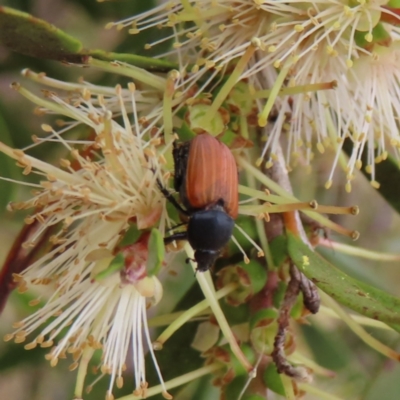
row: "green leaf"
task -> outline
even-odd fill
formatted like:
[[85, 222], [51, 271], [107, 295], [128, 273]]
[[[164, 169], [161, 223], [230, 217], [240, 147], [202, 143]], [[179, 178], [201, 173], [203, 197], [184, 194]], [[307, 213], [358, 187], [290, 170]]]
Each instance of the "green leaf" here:
[[279, 281], [278, 284], [277, 288], [274, 290], [273, 297], [273, 305], [278, 309], [280, 308], [284, 298], [286, 292], [287, 286], [287, 284], [283, 281]]
[[0, 7], [0, 42], [13, 51], [38, 58], [42, 58], [79, 63], [82, 61], [82, 54], [78, 54], [82, 48], [82, 44], [76, 39], [70, 36], [46, 21], [36, 18], [26, 13], [6, 7]]
[[119, 253], [113, 258], [107, 268], [94, 276], [95, 281], [100, 281], [114, 274], [114, 273], [119, 271], [124, 267], [125, 263], [125, 258], [123, 254]]
[[162, 234], [160, 232], [158, 229], [153, 228], [151, 232], [148, 244], [148, 252], [147, 267], [148, 275], [156, 275], [160, 269], [162, 265], [164, 259], [165, 253], [165, 248]]
[[97, 49], [93, 50], [88, 50], [87, 55], [91, 56], [97, 59], [107, 61], [118, 61], [127, 63], [148, 70], [155, 70], [159, 72], [166, 72], [172, 69], [177, 69], [179, 66], [176, 64], [165, 60], [136, 55], [135, 54], [123, 53], [109, 52]]
[[[248, 371], [244, 367], [242, 363], [236, 358], [227, 344], [219, 347], [224, 349], [228, 352], [230, 356], [230, 360], [227, 367], [232, 370], [235, 376], [245, 376], [248, 380]], [[240, 347], [247, 360], [253, 365], [254, 365], [256, 361], [256, 357], [254, 349], [246, 343], [241, 343]]]
[[[187, 141], [193, 139], [196, 135], [190, 128], [188, 124], [184, 121], [181, 126], [182, 127], [177, 128], [176, 130], [178, 134], [180, 142], [181, 141]], [[184, 113], [182, 113], [182, 117], [184, 117]]]
[[98, 59], [108, 61], [119, 61], [128, 63], [148, 70], [167, 71], [179, 67], [174, 63], [154, 58], [122, 53], [108, 52], [101, 50], [89, 50], [83, 49], [82, 43], [78, 40], [47, 22], [23, 12], [7, 7], [0, 7], [0, 42], [13, 51], [34, 57], [68, 62], [73, 63], [85, 63], [88, 56]]
[[129, 245], [133, 244], [139, 239], [143, 232], [138, 229], [136, 224], [131, 224], [121, 240], [118, 244], [119, 248], [123, 248]]
[[251, 315], [249, 323], [250, 325], [250, 331], [252, 331], [257, 328], [267, 326], [273, 323], [278, 317], [278, 311], [272, 308], [264, 308], [260, 310]]
[[240, 394], [246, 386], [246, 383], [249, 378], [243, 375], [236, 377], [223, 388], [223, 390], [224, 396], [221, 398], [228, 399], [238, 399], [240, 398]]
[[400, 323], [400, 299], [393, 296], [385, 292], [355, 279], [347, 275], [338, 269], [309, 248], [298, 236], [288, 233], [288, 251], [293, 261], [302, 273], [303, 273], [322, 290], [343, 305], [365, 316], [390, 324], [396, 324]]
[[287, 240], [286, 236], [282, 235], [279, 235], [271, 241], [270, 246], [271, 253], [273, 258], [274, 265], [279, 267], [280, 266], [286, 261], [288, 255], [287, 254]]
[[285, 396], [285, 392], [280, 375], [278, 372], [276, 367], [274, 363], [270, 363], [264, 371], [263, 376], [263, 380], [267, 388], [271, 390], [276, 393], [280, 394], [281, 396]]
[[249, 394], [251, 395], [247, 395], [243, 397], [243, 400], [265, 400], [265, 397], [257, 394]]
[[242, 262], [237, 265], [244, 271], [242, 272], [246, 273], [250, 283], [250, 290], [252, 295], [253, 295], [261, 291], [265, 286], [267, 279], [267, 272], [266, 267], [259, 262], [255, 260], [251, 260], [248, 263]]
[[248, 304], [241, 304], [237, 306], [233, 306], [229, 305], [226, 301], [221, 301], [220, 305], [223, 312], [228, 321], [228, 322], [231, 326], [240, 324], [245, 323], [249, 320], [248, 319], [250, 313]]

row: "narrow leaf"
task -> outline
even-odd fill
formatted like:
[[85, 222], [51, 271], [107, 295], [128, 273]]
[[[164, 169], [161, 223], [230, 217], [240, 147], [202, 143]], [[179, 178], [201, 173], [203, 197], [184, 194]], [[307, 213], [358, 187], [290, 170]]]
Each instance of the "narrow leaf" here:
[[50, 59], [75, 63], [85, 63], [88, 56], [101, 60], [110, 61], [120, 61], [146, 69], [160, 72], [164, 72], [179, 67], [174, 63], [154, 58], [122, 53], [108, 52], [99, 49], [93, 50], [89, 50], [83, 49], [82, 43], [78, 40], [47, 22], [31, 15], [8, 7], [0, 7], [0, 42], [13, 51], [38, 58]]
[[166, 72], [172, 69], [177, 69], [178, 65], [165, 60], [136, 55], [134, 54], [123, 53], [109, 52], [97, 49], [93, 50], [88, 50], [87, 55], [91, 56], [97, 59], [107, 61], [118, 61], [127, 63], [148, 70], [153, 70], [159, 72]]
[[159, 230], [154, 228], [151, 232], [148, 244], [148, 252], [147, 267], [148, 275], [156, 275], [161, 267], [164, 259], [165, 251], [164, 243], [163, 238]]
[[100, 281], [114, 274], [114, 273], [119, 271], [124, 267], [125, 263], [125, 259], [123, 254], [119, 253], [113, 258], [107, 268], [102, 271], [93, 277], [96, 281]]
[[322, 290], [343, 305], [365, 316], [390, 324], [396, 324], [400, 323], [400, 299], [395, 297], [390, 294], [359, 281], [347, 275], [338, 269], [309, 248], [298, 236], [288, 233], [288, 248], [289, 254], [293, 261], [302, 273], [303, 273]]
[[26, 13], [7, 7], [0, 7], [0, 42], [13, 51], [38, 58], [41, 58], [78, 63], [82, 62], [82, 56], [79, 52], [83, 45], [76, 39], [70, 36], [46, 21], [34, 17]]

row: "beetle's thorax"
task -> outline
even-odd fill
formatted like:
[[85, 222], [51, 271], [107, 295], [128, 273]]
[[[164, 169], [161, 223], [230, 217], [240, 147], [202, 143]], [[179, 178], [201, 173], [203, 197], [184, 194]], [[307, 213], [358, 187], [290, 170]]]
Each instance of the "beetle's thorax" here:
[[187, 232], [188, 236], [188, 241], [194, 250], [200, 250], [215, 251], [219, 252], [229, 241], [233, 231], [234, 223], [233, 219], [224, 211], [222, 207], [217, 206], [212, 209], [199, 211], [193, 214], [189, 219]]

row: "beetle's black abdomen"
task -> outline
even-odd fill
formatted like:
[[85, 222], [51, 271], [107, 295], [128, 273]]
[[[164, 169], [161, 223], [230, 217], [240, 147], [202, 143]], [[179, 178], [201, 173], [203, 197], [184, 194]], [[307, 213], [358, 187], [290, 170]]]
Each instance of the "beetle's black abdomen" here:
[[234, 220], [224, 211], [216, 209], [208, 210], [199, 211], [193, 214], [189, 221], [187, 230], [188, 240], [194, 250], [198, 250], [219, 251], [228, 243], [232, 235], [234, 224]]

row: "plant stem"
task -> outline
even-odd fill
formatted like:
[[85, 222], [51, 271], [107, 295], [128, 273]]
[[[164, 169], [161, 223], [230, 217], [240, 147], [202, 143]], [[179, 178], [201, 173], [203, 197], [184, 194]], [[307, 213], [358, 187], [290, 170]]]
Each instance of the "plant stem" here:
[[393, 360], [400, 361], [400, 354], [385, 345], [376, 339], [366, 332], [364, 328], [360, 325], [346, 312], [339, 305], [339, 304], [322, 291], [320, 291], [321, 299], [322, 297], [323, 302], [335, 312], [343, 322], [347, 324], [350, 329], [363, 341], [371, 347], [380, 353]]
[[[208, 270], [206, 273], [196, 273], [196, 278], [205, 297], [208, 301], [210, 307], [214, 315], [225, 338], [229, 344], [233, 353], [238, 359], [245, 369], [249, 372], [253, 370], [253, 367], [247, 359], [240, 348], [225, 316], [217, 300], [209, 272]], [[185, 249], [189, 259], [194, 259], [194, 253], [189, 244], [185, 244]], [[195, 269], [195, 267], [192, 262], [193, 269]]]
[[[172, 335], [176, 331], [187, 322], [194, 317], [209, 307], [209, 301], [206, 299], [196, 305], [187, 310], [179, 315], [161, 334], [155, 341], [155, 345], [162, 346]], [[226, 286], [215, 293], [215, 298], [218, 299], [222, 298], [236, 289], [238, 285], [234, 283], [231, 283]]]
[[[223, 367], [223, 365], [219, 363], [216, 363], [200, 368], [196, 370], [180, 376], [169, 381], [165, 382], [165, 388], [168, 390], [184, 384], [188, 383], [205, 375], [210, 374], [214, 372]], [[150, 397], [163, 392], [163, 388], [162, 385], [158, 385], [152, 387], [146, 391], [146, 396]], [[135, 400], [142, 399], [142, 397], [131, 394], [126, 396], [121, 397], [116, 400]]]
[[83, 391], [85, 378], [87, 373], [88, 365], [94, 353], [94, 349], [91, 347], [87, 346], [84, 350], [81, 359], [80, 359], [75, 388], [74, 392], [74, 396], [79, 399], [82, 398]]

